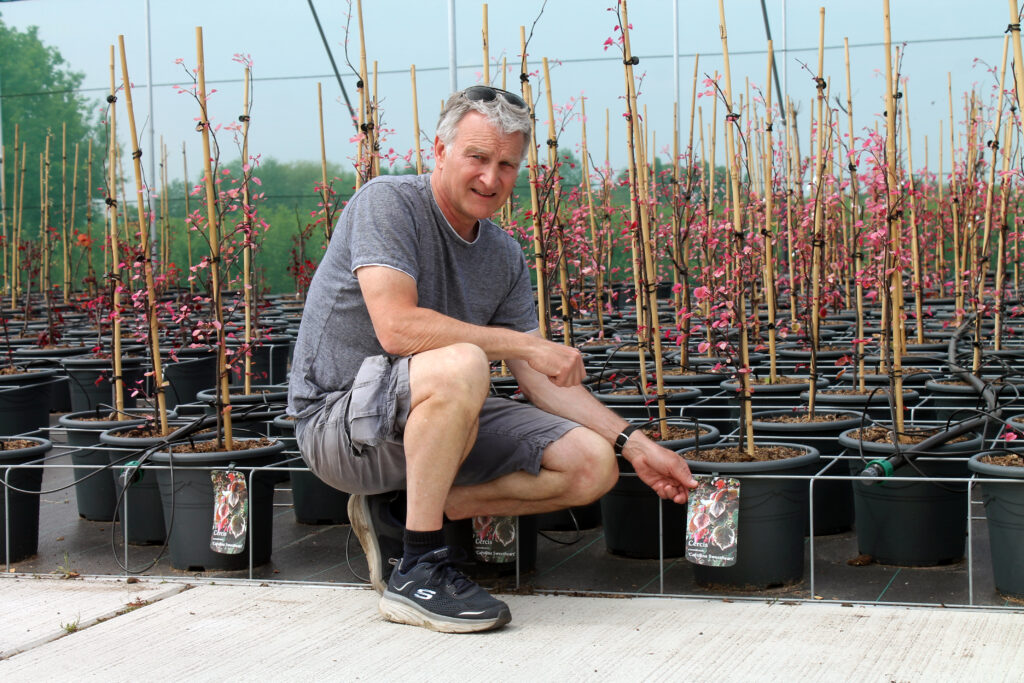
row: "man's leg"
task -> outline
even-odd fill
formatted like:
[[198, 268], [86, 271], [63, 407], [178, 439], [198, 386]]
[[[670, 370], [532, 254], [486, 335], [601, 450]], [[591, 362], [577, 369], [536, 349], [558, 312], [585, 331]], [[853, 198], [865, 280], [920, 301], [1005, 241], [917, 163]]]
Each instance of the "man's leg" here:
[[[509, 609], [455, 569], [449, 549], [443, 546], [442, 529], [445, 503], [459, 468], [475, 440], [480, 412], [489, 389], [489, 364], [484, 351], [470, 344], [457, 344], [413, 356], [409, 364], [410, 408], [403, 439], [406, 461], [407, 493], [406, 543], [403, 559], [392, 573], [379, 605], [380, 612], [390, 620], [448, 632], [480, 631], [500, 627], [512, 619]], [[428, 550], [431, 542], [437, 546]]]
[[411, 396], [410, 411], [404, 433], [407, 481], [407, 506], [406, 528], [415, 531], [432, 531], [442, 529], [445, 502], [457, 472], [475, 440], [478, 418], [489, 389], [489, 363], [482, 350], [468, 343], [451, 346], [418, 354], [410, 359], [409, 370]]
[[619, 473], [611, 445], [596, 433], [584, 427], [576, 427], [543, 449], [540, 474], [534, 475], [525, 471], [514, 472], [483, 484], [452, 487], [444, 509], [450, 519], [459, 519], [481, 515], [518, 515], [542, 513], [590, 503], [606, 493], [616, 483]]

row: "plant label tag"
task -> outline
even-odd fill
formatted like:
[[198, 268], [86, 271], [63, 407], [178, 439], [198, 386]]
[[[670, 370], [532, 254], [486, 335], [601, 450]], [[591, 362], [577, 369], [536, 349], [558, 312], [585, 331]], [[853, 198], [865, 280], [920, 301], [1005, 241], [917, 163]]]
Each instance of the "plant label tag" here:
[[503, 563], [515, 561], [516, 557], [516, 544], [517, 518], [513, 516], [477, 516], [472, 519], [474, 553], [477, 560], [488, 563]]
[[211, 478], [213, 486], [214, 508], [210, 548], [215, 552], [223, 554], [238, 554], [244, 551], [245, 546], [248, 517], [249, 501], [245, 475], [241, 472], [230, 470], [211, 470]]
[[737, 559], [740, 488], [740, 481], [734, 478], [704, 475], [693, 475], [698, 483], [698, 487], [690, 492], [688, 502], [686, 536], [685, 543], [687, 560], [696, 564], [715, 567], [726, 567], [734, 565]]

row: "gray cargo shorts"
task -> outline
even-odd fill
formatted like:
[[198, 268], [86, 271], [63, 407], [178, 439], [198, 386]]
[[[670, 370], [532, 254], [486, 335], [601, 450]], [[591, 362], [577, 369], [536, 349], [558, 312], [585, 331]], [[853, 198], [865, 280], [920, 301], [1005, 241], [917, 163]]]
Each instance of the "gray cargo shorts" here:
[[[328, 485], [351, 494], [373, 494], [406, 489], [406, 474], [403, 435], [410, 408], [409, 357], [392, 359], [384, 355], [365, 358], [350, 390], [328, 394], [323, 409], [296, 424], [296, 437], [302, 457], [313, 472]], [[484, 483], [516, 471], [524, 471], [536, 475], [540, 472], [543, 449], [579, 424], [543, 411], [533, 405], [496, 397], [487, 397], [480, 415], [477, 440], [456, 476], [455, 485], [470, 485]]]

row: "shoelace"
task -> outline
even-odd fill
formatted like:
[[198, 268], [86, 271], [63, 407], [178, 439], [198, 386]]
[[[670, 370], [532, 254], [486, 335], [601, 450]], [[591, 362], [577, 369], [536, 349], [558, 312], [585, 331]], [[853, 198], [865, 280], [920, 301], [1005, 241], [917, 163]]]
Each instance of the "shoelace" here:
[[429, 577], [429, 583], [436, 585], [443, 583], [451, 584], [458, 594], [474, 587], [475, 583], [456, 568], [455, 562], [466, 557], [465, 552], [460, 549], [454, 549], [451, 556], [433, 563]]

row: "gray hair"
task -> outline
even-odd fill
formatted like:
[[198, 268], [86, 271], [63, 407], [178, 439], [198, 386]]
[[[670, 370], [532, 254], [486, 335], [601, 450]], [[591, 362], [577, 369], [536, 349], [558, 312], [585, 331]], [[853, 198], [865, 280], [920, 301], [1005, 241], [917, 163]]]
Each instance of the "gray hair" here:
[[475, 111], [483, 115], [487, 121], [503, 134], [522, 133], [524, 142], [521, 155], [520, 163], [527, 158], [528, 145], [532, 139], [532, 118], [529, 109], [516, 106], [509, 102], [499, 92], [493, 100], [469, 100], [462, 90], [449, 97], [441, 112], [436, 130], [436, 135], [446, 147], [453, 145], [459, 123], [470, 111]]

